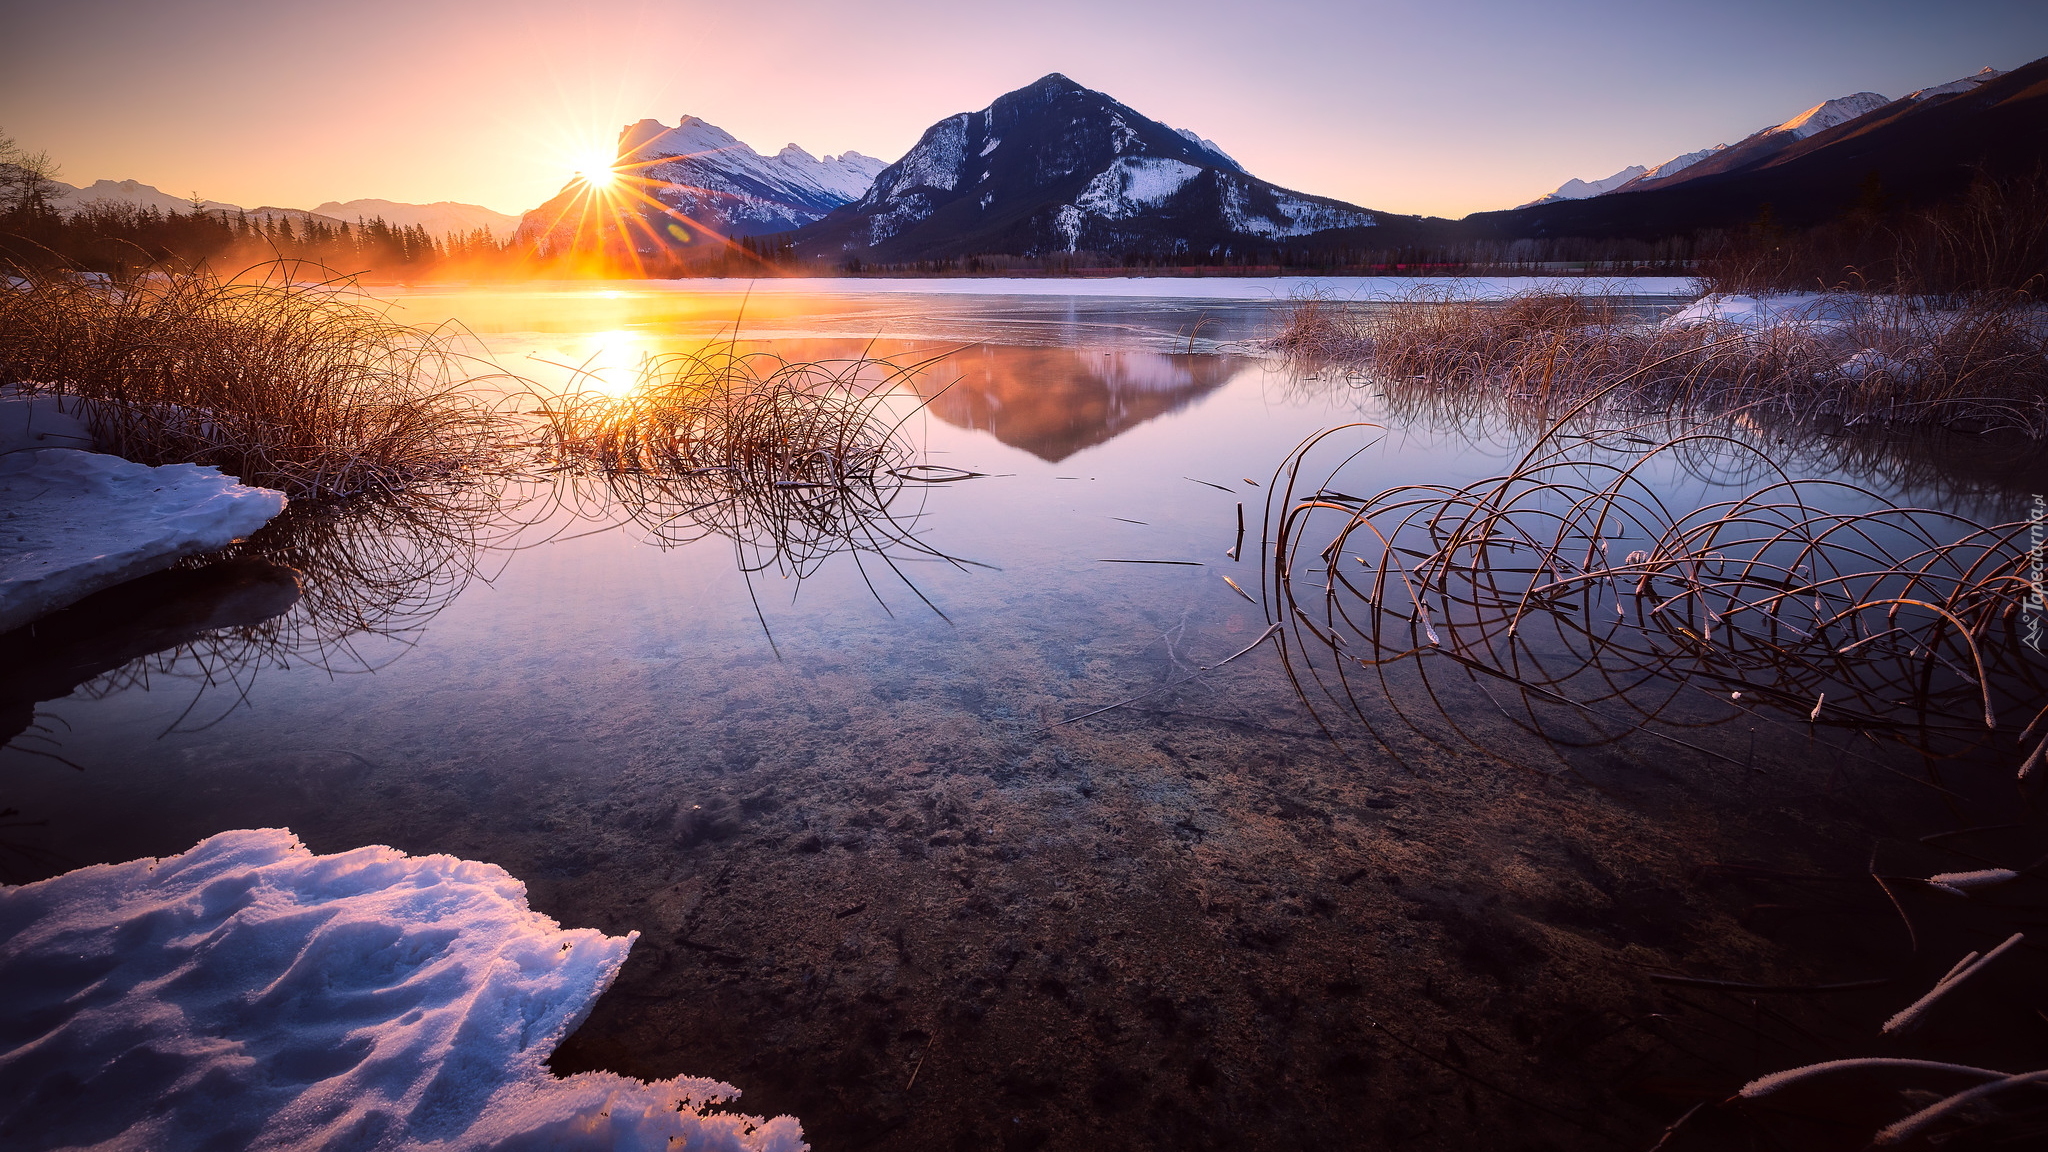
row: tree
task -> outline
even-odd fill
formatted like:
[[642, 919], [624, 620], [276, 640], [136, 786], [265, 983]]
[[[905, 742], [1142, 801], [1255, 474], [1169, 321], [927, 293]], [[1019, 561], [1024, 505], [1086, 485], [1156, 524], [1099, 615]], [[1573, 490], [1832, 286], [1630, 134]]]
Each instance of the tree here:
[[10, 137], [0, 134], [0, 208], [10, 212], [37, 215], [48, 214], [51, 210], [50, 202], [56, 193], [56, 178], [60, 170], [45, 151], [29, 152]]

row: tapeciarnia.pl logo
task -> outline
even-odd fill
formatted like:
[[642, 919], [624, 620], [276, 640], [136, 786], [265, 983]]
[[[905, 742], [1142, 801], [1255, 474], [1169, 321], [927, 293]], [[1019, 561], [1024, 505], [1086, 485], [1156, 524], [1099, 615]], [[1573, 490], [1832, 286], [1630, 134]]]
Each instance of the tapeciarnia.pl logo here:
[[2044, 654], [2044, 629], [2048, 629], [2048, 497], [2036, 492], [2032, 497], [2032, 512], [2030, 525], [2029, 590], [2026, 602], [2026, 644], [2037, 654]]

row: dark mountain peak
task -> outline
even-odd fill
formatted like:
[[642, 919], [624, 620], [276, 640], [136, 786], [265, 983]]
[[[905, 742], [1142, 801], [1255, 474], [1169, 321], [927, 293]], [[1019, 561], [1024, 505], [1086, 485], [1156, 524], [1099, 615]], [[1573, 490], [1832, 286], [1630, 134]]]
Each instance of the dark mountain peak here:
[[1227, 252], [1280, 239], [1377, 226], [1375, 216], [1348, 204], [1287, 192], [1250, 176], [1231, 158], [1192, 132], [1177, 130], [1056, 72], [998, 97], [985, 110], [952, 115], [932, 125], [902, 159], [881, 172], [863, 197], [799, 234], [798, 249], [809, 254], [895, 261], [996, 253], [1029, 256], [1083, 251], [1168, 256]]

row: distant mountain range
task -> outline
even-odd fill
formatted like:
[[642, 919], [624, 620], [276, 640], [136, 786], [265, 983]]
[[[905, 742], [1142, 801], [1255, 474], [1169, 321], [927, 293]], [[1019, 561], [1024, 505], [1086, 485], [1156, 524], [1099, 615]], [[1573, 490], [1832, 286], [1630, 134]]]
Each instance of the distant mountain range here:
[[897, 263], [980, 254], [1027, 257], [1148, 254], [1164, 257], [1217, 256], [1278, 245], [1402, 242], [1416, 232], [1417, 220], [1281, 188], [1251, 175], [1213, 142], [1155, 121], [1103, 94], [1055, 73], [1000, 97], [982, 111], [952, 115], [930, 127], [905, 156], [892, 165], [852, 152], [819, 160], [793, 144], [767, 157], [703, 120], [686, 116], [675, 129], [647, 119], [622, 129], [615, 173], [628, 192], [604, 197], [579, 180], [524, 218], [519, 236], [554, 246], [627, 245], [640, 254], [685, 251], [707, 232], [730, 240], [776, 234], [797, 256], [846, 263]]
[[[1959, 195], [1980, 172], [2023, 172], [2048, 163], [2048, 58], [2002, 73], [1990, 68], [1895, 100], [1867, 91], [1827, 100], [1748, 136], [1590, 180], [1575, 179], [1519, 208], [1448, 220], [1394, 214], [1280, 187], [1256, 177], [1209, 139], [1161, 123], [1057, 73], [934, 124], [894, 164], [851, 152], [817, 157], [792, 143], [766, 156], [701, 118], [686, 115], [674, 127], [646, 118], [620, 130], [613, 183], [575, 179], [547, 203], [517, 219], [468, 203], [327, 202], [312, 211], [203, 201], [206, 210], [336, 223], [375, 218], [439, 235], [477, 230], [562, 252], [586, 247], [680, 258], [686, 272], [693, 253], [790, 254], [815, 266], [960, 265], [978, 256], [1104, 264], [1436, 260], [1476, 241], [1562, 238], [1655, 240], [1751, 223], [1767, 210], [1780, 225], [1799, 226], [1830, 220], [1874, 195], [1893, 208], [1915, 208]], [[100, 181], [84, 188], [59, 185], [58, 204], [69, 211], [99, 200], [188, 212], [190, 201], [136, 181]]]
[[[202, 210], [265, 220], [287, 218], [299, 223], [314, 219], [329, 226], [380, 218], [393, 226], [421, 227], [436, 238], [449, 233], [467, 234], [481, 227], [500, 239], [510, 238], [519, 219], [475, 205], [449, 202], [420, 205], [379, 200], [329, 201], [310, 211], [272, 206], [247, 207], [214, 200], [200, 200]], [[183, 214], [193, 210], [192, 198], [173, 195], [133, 180], [103, 180], [81, 187], [58, 182], [53, 202], [60, 212], [75, 212], [99, 202]]]
[[1475, 237], [1656, 238], [1751, 223], [1767, 208], [1780, 225], [1803, 226], [1834, 218], [1874, 192], [1893, 207], [1914, 208], [1957, 196], [1981, 173], [2023, 174], [2048, 163], [2048, 58], [2002, 74], [1993, 69], [1892, 100], [1867, 92], [1830, 100], [1731, 145], [1719, 145], [1675, 158], [1626, 180], [1573, 181], [1546, 197], [1514, 210], [1475, 214], [1458, 223], [1458, 232]]
[[[1758, 166], [1792, 145], [1825, 130], [1861, 118], [1894, 102], [1875, 92], [1859, 92], [1852, 95], [1826, 100], [1783, 122], [1762, 128], [1731, 147], [1724, 143], [1676, 156], [1650, 168], [1634, 164], [1607, 178], [1591, 181], [1572, 179], [1546, 195], [1522, 205], [1516, 210], [1567, 200], [1583, 199], [1619, 192], [1673, 186], [1682, 180]], [[1902, 102], [1917, 102], [1967, 91], [2006, 74], [1988, 66], [1971, 76], [1908, 94]]]
[[715, 125], [688, 114], [673, 128], [648, 118], [622, 128], [614, 174], [626, 193], [606, 200], [588, 196], [585, 181], [574, 180], [554, 198], [524, 216], [518, 234], [522, 240], [570, 243], [597, 230], [617, 230], [623, 215], [628, 242], [639, 252], [653, 252], [698, 241], [697, 232], [735, 238], [792, 231], [861, 196], [886, 163], [851, 151], [818, 159], [792, 142], [772, 156], [764, 156]]

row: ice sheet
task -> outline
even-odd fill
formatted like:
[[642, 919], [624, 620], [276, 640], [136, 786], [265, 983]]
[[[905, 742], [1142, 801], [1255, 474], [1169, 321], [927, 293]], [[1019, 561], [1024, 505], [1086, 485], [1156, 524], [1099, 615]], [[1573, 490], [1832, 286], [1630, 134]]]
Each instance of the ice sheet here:
[[168, 566], [184, 556], [212, 551], [249, 535], [283, 510], [287, 499], [281, 492], [243, 485], [215, 469], [191, 464], [150, 467], [113, 456], [68, 448], [46, 447], [0, 453], [0, 632], [5, 632], [102, 589]]
[[562, 927], [528, 907], [524, 885], [494, 865], [442, 855], [412, 857], [382, 846], [317, 857], [286, 830], [221, 832], [178, 856], [88, 867], [20, 888], [0, 888], [0, 1145], [10, 1148], [343, 1148], [362, 1150], [551, 1149], [687, 1149], [708, 1152], [792, 1152], [805, 1147], [798, 1122], [709, 1111], [739, 1093], [731, 1085], [687, 1077], [648, 1083], [601, 1072], [555, 1078], [544, 1062], [612, 981], [635, 938]]

